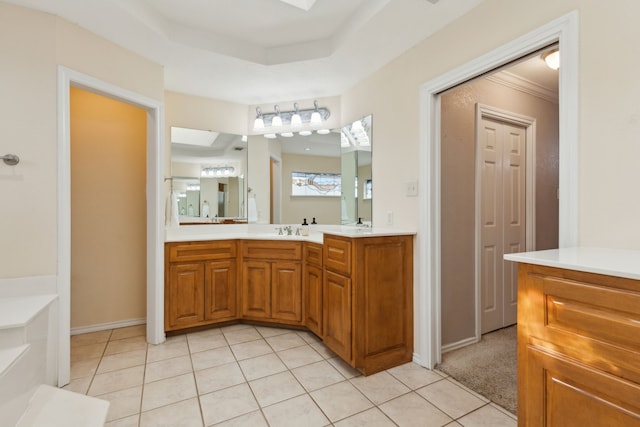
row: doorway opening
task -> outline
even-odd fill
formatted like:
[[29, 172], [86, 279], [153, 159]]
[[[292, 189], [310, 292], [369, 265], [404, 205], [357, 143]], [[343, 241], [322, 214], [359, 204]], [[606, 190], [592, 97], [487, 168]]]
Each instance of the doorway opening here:
[[420, 203], [420, 225], [418, 254], [420, 258], [419, 284], [416, 289], [416, 302], [420, 309], [416, 314], [416, 353], [414, 360], [421, 365], [432, 368], [441, 361], [442, 341], [441, 327], [442, 313], [441, 262], [442, 258], [441, 213], [442, 182], [441, 175], [441, 130], [440, 121], [441, 93], [460, 84], [491, 72], [496, 69], [553, 44], [557, 43], [563, 53], [559, 76], [559, 142], [558, 146], [559, 184], [558, 247], [574, 246], [577, 242], [578, 228], [578, 154], [578, 12], [571, 12], [490, 52], [422, 85], [420, 89], [421, 103], [420, 180], [426, 183]]
[[146, 113], [146, 262], [146, 338], [148, 343], [159, 344], [165, 340], [163, 303], [164, 299], [163, 246], [164, 237], [163, 182], [164, 149], [162, 145], [162, 103], [59, 65], [58, 70], [58, 183], [58, 242], [57, 246], [58, 258], [57, 278], [59, 309], [57, 314], [58, 320], [58, 386], [62, 387], [70, 382], [70, 361], [71, 237], [71, 182], [70, 171], [71, 167], [70, 144], [70, 91], [72, 86], [142, 108]]
[[[516, 322], [517, 296], [517, 265], [503, 260], [504, 253], [534, 251], [538, 240], [545, 249], [558, 247], [558, 96], [557, 71], [549, 69], [540, 56], [553, 47], [548, 47], [483, 77], [459, 85], [440, 94], [441, 128], [441, 228], [442, 350], [447, 351], [480, 341], [481, 334], [512, 325]], [[534, 92], [533, 79], [538, 82]]]

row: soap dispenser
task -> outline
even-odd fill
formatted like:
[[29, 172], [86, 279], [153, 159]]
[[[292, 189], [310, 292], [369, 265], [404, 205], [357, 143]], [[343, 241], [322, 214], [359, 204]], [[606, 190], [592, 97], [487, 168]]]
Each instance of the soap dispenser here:
[[308, 236], [309, 234], [309, 225], [307, 222], [306, 218], [304, 218], [301, 227], [301, 232], [302, 236]]

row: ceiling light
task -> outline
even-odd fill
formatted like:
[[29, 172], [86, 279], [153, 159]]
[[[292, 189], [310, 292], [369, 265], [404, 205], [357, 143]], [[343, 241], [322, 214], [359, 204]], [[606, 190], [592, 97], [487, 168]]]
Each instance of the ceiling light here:
[[317, 130], [317, 133], [323, 135], [329, 134], [330, 132], [330, 130], [328, 129], [321, 129]]
[[306, 147], [305, 146], [304, 151], [311, 151], [311, 148], [310, 147]]
[[296, 128], [301, 126], [302, 124], [302, 119], [299, 113], [298, 103], [294, 103], [294, 106], [295, 112], [291, 117], [290, 123], [292, 127]]
[[274, 133], [270, 133], [268, 134], [264, 134], [264, 137], [268, 139], [274, 139], [278, 136]]
[[261, 130], [265, 128], [265, 125], [262, 112], [260, 108], [261, 107], [256, 107], [256, 114], [257, 114], [256, 118], [254, 122], [254, 127], [253, 127], [255, 131]]
[[275, 114], [272, 119], [271, 124], [272, 127], [282, 127], [283, 123], [282, 119], [280, 115], [280, 109], [278, 105], [274, 105]]
[[356, 120], [358, 121], [354, 121], [351, 127], [351, 131], [354, 133], [356, 132], [360, 132], [364, 130], [362, 123], [360, 120]]
[[541, 56], [544, 61], [548, 67], [554, 70], [558, 70], [560, 66], [560, 56], [558, 48], [556, 48], [542, 54]]
[[285, 137], [290, 138], [288, 137], [293, 137], [293, 132], [282, 132], [280, 135], [283, 137]]
[[308, 136], [312, 134], [312, 131], [308, 130], [303, 130], [299, 132], [299, 135], [304, 136]]

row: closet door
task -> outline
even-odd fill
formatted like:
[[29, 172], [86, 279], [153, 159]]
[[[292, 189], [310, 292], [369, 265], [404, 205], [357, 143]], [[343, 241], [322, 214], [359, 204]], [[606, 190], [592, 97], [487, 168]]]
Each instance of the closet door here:
[[516, 323], [517, 297], [517, 275], [503, 259], [503, 254], [524, 251], [526, 247], [526, 127], [511, 124], [483, 117], [481, 124], [478, 152], [480, 159], [480, 225], [479, 236], [480, 240], [479, 275], [481, 294], [481, 331], [484, 333]]

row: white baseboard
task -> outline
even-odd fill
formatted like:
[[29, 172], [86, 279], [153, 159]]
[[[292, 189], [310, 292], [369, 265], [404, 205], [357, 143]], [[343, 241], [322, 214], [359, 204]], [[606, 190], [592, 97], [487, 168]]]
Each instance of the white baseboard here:
[[70, 335], [76, 335], [113, 329], [146, 324], [146, 318], [141, 318], [139, 319], [133, 319], [121, 321], [99, 324], [87, 326], [71, 328]]
[[475, 337], [469, 337], [471, 338], [464, 339], [454, 343], [447, 344], [442, 346], [442, 353], [444, 353], [458, 349], [478, 342], [480, 340]]

